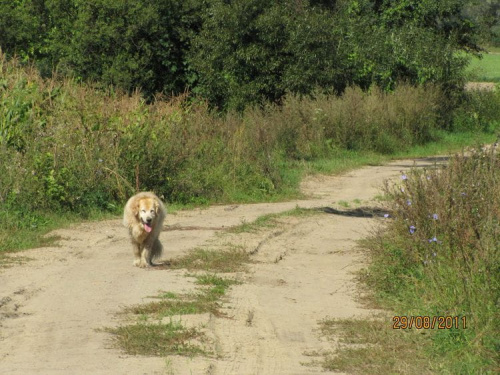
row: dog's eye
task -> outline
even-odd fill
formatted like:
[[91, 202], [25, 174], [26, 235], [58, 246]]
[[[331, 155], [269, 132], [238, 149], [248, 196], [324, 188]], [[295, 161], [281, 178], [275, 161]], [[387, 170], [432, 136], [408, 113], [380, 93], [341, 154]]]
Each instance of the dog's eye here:
[[147, 211], [143, 209], [140, 211], [144, 213]]

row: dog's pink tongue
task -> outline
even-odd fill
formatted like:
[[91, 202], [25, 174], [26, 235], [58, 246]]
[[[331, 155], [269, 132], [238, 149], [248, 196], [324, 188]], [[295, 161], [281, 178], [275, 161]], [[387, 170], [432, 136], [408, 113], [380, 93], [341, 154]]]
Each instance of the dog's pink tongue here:
[[144, 224], [144, 228], [148, 233], [152, 231], [152, 229], [148, 224]]

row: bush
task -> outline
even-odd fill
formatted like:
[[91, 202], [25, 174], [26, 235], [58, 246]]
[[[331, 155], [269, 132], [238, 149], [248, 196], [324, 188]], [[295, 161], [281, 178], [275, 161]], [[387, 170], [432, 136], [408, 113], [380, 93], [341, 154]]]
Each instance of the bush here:
[[275, 126], [287, 157], [295, 159], [311, 159], [328, 156], [329, 152], [334, 152], [339, 149], [358, 150], [369, 150], [388, 154], [406, 149], [416, 144], [427, 142], [433, 138], [433, 130], [440, 127], [439, 104], [442, 97], [439, 89], [432, 87], [415, 88], [401, 83], [392, 94], [375, 88], [366, 93], [359, 88], [348, 88], [342, 96], [331, 96], [317, 93], [314, 100], [305, 100], [295, 96], [290, 96], [285, 99], [280, 109], [272, 112], [272, 120], [267, 121]]
[[500, 86], [494, 91], [476, 90], [463, 93], [464, 97], [460, 99], [460, 103], [453, 112], [452, 129], [458, 131], [467, 130], [472, 130], [491, 131], [498, 127], [500, 123]]
[[9, 199], [14, 199], [28, 210], [37, 209], [62, 209], [85, 211], [91, 208], [108, 209], [121, 202], [138, 188], [142, 190], [154, 190], [170, 201], [189, 202], [200, 202], [227, 198], [236, 191], [249, 191], [249, 195], [258, 194], [275, 194], [279, 186], [271, 180], [277, 176], [274, 156], [263, 155], [256, 149], [251, 149], [253, 137], [238, 115], [223, 118], [212, 114], [203, 102], [189, 103], [182, 98], [148, 104], [137, 94], [130, 96], [115, 91], [105, 92], [76, 84], [72, 81], [43, 80], [33, 69], [23, 69], [15, 61], [9, 62], [2, 58], [0, 101], [5, 104], [0, 107], [0, 172], [4, 176], [0, 190], [0, 200], [3, 204]]

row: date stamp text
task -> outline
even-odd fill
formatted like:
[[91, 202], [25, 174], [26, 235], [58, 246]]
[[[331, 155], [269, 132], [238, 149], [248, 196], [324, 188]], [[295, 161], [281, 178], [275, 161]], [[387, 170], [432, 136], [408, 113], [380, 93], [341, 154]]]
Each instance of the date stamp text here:
[[460, 316], [393, 316], [393, 329], [413, 329], [411, 328], [420, 329], [453, 329], [467, 329], [467, 321], [466, 316], [458, 317]]

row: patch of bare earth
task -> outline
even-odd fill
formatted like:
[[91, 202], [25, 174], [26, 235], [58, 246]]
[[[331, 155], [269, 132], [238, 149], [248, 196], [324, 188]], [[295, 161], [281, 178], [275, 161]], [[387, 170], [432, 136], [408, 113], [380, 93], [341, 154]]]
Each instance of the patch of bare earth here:
[[[250, 222], [265, 214], [282, 212], [296, 207], [311, 208], [324, 207], [350, 211], [336, 202], [361, 202], [362, 206], [374, 207], [380, 205], [373, 200], [384, 180], [395, 176], [414, 165], [414, 161], [398, 161], [384, 166], [366, 167], [338, 177], [320, 176], [307, 179], [302, 187], [309, 199], [284, 203], [220, 206], [183, 212], [167, 216], [166, 229], [160, 236], [165, 248], [165, 259], [176, 258], [197, 247], [226, 246], [228, 242], [245, 246], [252, 254], [253, 263], [249, 264], [249, 272], [238, 275], [244, 283], [231, 287], [223, 309], [227, 316], [183, 316], [181, 321], [202, 327], [210, 339], [214, 354], [208, 357], [198, 356], [191, 358], [176, 356], [167, 358], [131, 356], [111, 347], [109, 334], [99, 329], [122, 324], [117, 313], [125, 306], [150, 301], [159, 291], [188, 292], [194, 290], [193, 278], [185, 277], [186, 271], [161, 267], [144, 270], [132, 266], [133, 255], [126, 233], [119, 220], [83, 224], [56, 232], [63, 238], [59, 247], [35, 249], [21, 253], [32, 260], [0, 271], [0, 373], [5, 374], [239, 374], [306, 374], [324, 372], [319, 367], [305, 366], [310, 360], [309, 354], [332, 349], [332, 343], [323, 340], [318, 333], [318, 322], [326, 317], [341, 318], [368, 316], [374, 312], [362, 308], [358, 302], [353, 272], [363, 266], [363, 257], [356, 249], [356, 241], [367, 236], [382, 219], [343, 215], [333, 213], [283, 219], [277, 227], [250, 233], [228, 233], [225, 229], [246, 222]], [[433, 165], [433, 159], [415, 161], [419, 165]]]
[[465, 90], [470, 91], [494, 91], [496, 86], [494, 82], [467, 82], [465, 85]]

